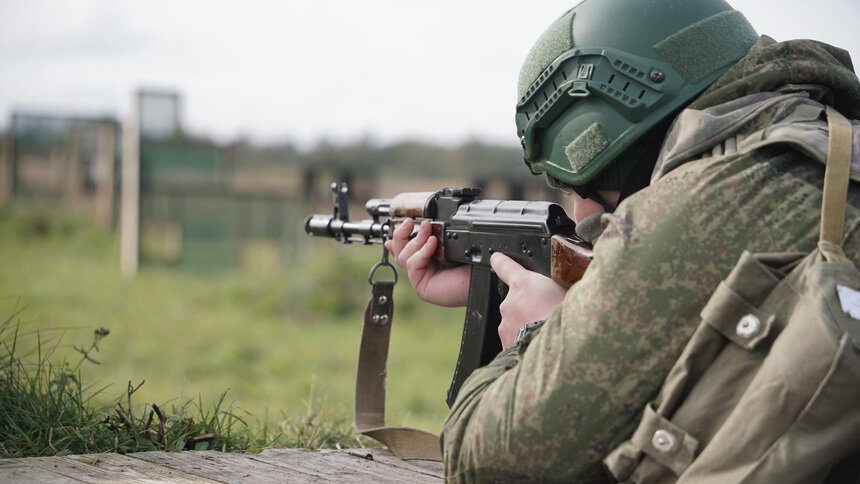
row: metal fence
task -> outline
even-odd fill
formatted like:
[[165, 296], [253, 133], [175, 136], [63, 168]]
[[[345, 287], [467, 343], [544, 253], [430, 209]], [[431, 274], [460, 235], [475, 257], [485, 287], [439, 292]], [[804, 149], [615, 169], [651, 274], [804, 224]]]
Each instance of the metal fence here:
[[141, 190], [140, 263], [170, 265], [196, 272], [206, 272], [236, 268], [253, 271], [277, 269], [295, 255], [305, 204], [296, 198], [234, 193], [219, 187], [193, 188], [170, 187]]
[[140, 262], [176, 266], [196, 273], [239, 268], [255, 270], [280, 267], [292, 253], [305, 204], [298, 193], [268, 194], [258, 187], [246, 186], [240, 192], [232, 183], [235, 161], [228, 150], [210, 142], [176, 137], [156, 139], [141, 139], [139, 143], [140, 181], [139, 215], [140, 221]]

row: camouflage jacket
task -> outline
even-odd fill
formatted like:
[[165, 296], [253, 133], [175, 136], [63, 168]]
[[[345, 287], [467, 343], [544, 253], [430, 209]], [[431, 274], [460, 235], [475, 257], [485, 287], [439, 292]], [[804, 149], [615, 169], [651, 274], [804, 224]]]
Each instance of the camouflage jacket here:
[[[860, 86], [846, 51], [811, 41], [776, 42], [764, 36], [748, 53], [679, 116], [668, 134], [650, 186], [626, 199], [613, 214], [602, 216], [604, 230], [595, 247], [595, 259], [582, 280], [569, 290], [565, 299], [543, 326], [501, 353], [490, 365], [475, 371], [462, 387], [443, 430], [442, 443], [447, 478], [452, 481], [605, 482], [601, 458], [631, 434], [645, 404], [655, 396], [667, 373], [697, 325], [702, 306], [745, 249], [755, 252], [811, 252], [818, 237], [823, 167], [819, 148], [826, 145], [826, 125], [819, 116], [824, 103], [833, 105], [851, 120], [860, 117]], [[845, 227], [844, 251], [855, 261], [860, 260], [860, 186], [852, 184]], [[860, 124], [854, 121], [855, 163], [860, 155]]]

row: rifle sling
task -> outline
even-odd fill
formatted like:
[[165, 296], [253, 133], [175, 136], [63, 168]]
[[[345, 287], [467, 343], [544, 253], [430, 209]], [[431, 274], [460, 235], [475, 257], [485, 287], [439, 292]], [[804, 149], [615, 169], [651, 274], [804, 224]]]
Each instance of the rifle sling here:
[[354, 425], [357, 432], [370, 437], [389, 447], [396, 456], [402, 459], [416, 459], [441, 460], [441, 449], [438, 435], [409, 427], [385, 427], [385, 407], [387, 364], [391, 328], [393, 321], [393, 281], [372, 282], [372, 294], [365, 313], [363, 328], [359, 352], [356, 385], [354, 417]]
[[829, 139], [823, 193], [820, 232], [820, 245], [825, 256], [830, 260], [829, 254], [833, 250], [826, 250], [827, 247], [840, 247], [842, 242], [847, 193], [850, 175], [852, 151], [852, 127], [849, 121], [831, 106], [827, 106], [827, 114], [829, 133]]

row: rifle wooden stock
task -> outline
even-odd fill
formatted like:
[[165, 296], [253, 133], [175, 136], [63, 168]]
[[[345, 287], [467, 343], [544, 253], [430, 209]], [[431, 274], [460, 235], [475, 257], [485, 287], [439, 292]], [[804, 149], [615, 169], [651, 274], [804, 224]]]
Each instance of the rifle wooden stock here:
[[560, 235], [553, 235], [551, 239], [551, 250], [550, 277], [557, 282], [568, 287], [581, 279], [585, 271], [588, 267], [593, 257], [593, 253], [590, 245], [575, 239]]

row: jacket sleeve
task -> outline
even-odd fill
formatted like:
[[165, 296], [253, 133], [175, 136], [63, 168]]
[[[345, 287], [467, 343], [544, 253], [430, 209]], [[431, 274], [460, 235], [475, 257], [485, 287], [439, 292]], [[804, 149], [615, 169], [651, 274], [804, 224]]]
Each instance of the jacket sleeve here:
[[[698, 313], [719, 281], [726, 275], [744, 249], [767, 251], [783, 245], [773, 233], [799, 244], [798, 250], [811, 250], [817, 226], [818, 189], [796, 181], [782, 185], [772, 183], [771, 176], [750, 176], [750, 172], [760, 171], [754, 158], [709, 164], [691, 163], [675, 170], [659, 182], [625, 201], [614, 214], [604, 216], [605, 229], [595, 248], [595, 259], [582, 280], [569, 289], [564, 301], [534, 336], [503, 351], [493, 363], [475, 371], [463, 386], [443, 429], [442, 440], [446, 474], [451, 481], [493, 480], [526, 477], [544, 482], [553, 480], [585, 482], [592, 478], [603, 480], [601, 459], [632, 432], [645, 404], [652, 399], [699, 320]], [[792, 232], [780, 232], [779, 223], [786, 223], [785, 210], [793, 211]], [[810, 194], [801, 204], [786, 202], [804, 191]]]

